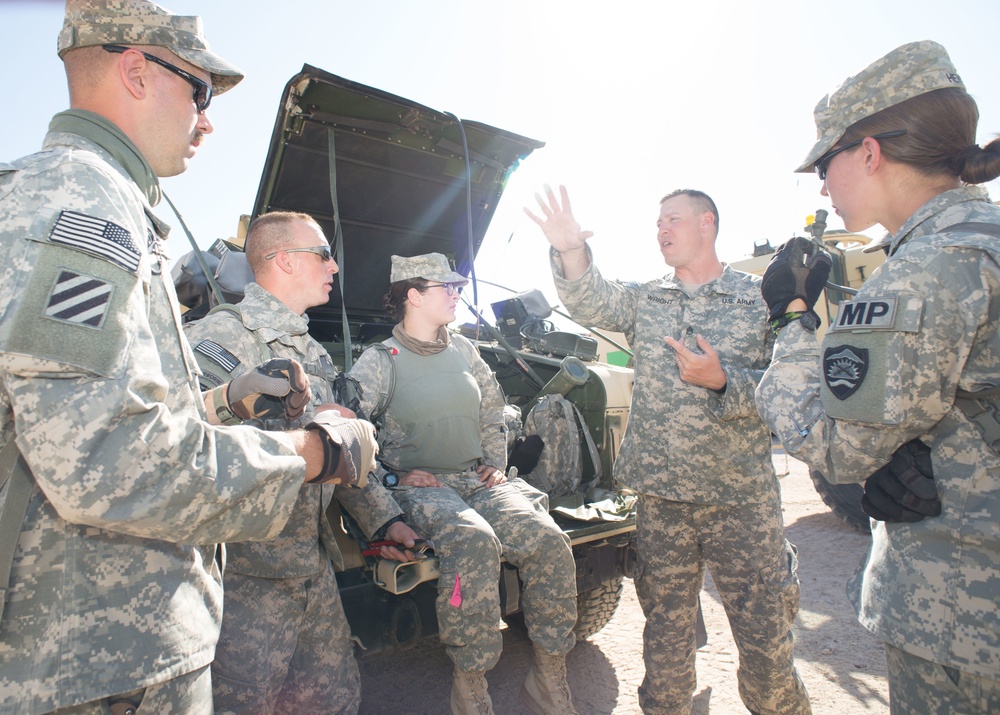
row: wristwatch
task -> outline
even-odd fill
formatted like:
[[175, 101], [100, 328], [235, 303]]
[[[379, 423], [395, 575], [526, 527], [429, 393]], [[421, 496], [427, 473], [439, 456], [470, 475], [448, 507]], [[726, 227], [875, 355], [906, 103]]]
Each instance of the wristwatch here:
[[388, 472], [390, 473], [385, 474], [382, 480], [384, 486], [388, 488], [393, 488], [397, 487], [399, 483], [399, 479], [398, 475], [392, 472]]
[[803, 328], [809, 332], [815, 332], [820, 325], [820, 318], [815, 312], [810, 310], [810, 311], [804, 313], [800, 316], [799, 321]]

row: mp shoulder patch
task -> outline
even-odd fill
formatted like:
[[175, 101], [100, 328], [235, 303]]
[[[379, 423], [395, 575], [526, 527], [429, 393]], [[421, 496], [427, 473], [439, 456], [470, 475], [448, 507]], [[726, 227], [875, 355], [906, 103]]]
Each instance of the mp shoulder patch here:
[[100, 279], [63, 269], [60, 271], [49, 295], [43, 313], [46, 317], [68, 323], [100, 329], [106, 316], [115, 287]]
[[75, 248], [107, 260], [133, 273], [137, 272], [141, 256], [141, 251], [128, 230], [112, 222], [75, 211], [62, 210], [49, 235], [50, 242]]
[[836, 398], [843, 401], [854, 394], [861, 385], [867, 373], [869, 362], [869, 353], [867, 349], [846, 345], [841, 345], [825, 349], [823, 360], [824, 379], [827, 386]]
[[829, 332], [859, 330], [893, 330], [895, 321], [898, 301], [894, 295], [887, 297], [878, 297], [861, 300], [846, 301], [839, 304], [838, 311], [829, 329]]

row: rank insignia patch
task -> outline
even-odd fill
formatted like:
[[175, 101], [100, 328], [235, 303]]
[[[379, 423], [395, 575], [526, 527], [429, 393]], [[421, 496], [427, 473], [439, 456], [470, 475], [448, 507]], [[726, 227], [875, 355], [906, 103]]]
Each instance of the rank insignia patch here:
[[73, 247], [108, 260], [133, 273], [137, 271], [141, 255], [140, 250], [128, 230], [114, 223], [78, 212], [63, 210], [60, 214], [49, 236], [50, 242]]
[[88, 326], [94, 328], [100, 328], [107, 312], [114, 289], [112, 285], [93, 277], [79, 274], [63, 269], [57, 278], [49, 297], [44, 312], [44, 316], [65, 322]]
[[828, 387], [835, 397], [840, 400], [844, 400], [851, 396], [861, 385], [866, 375], [869, 363], [869, 350], [846, 345], [842, 345], [837, 347], [827, 348], [824, 353], [823, 361], [824, 379]]

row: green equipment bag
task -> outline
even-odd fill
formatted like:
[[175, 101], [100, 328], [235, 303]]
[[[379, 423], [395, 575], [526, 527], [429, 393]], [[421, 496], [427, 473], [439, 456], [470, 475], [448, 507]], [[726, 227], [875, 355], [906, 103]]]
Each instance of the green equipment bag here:
[[[525, 421], [524, 430], [525, 435], [538, 435], [544, 443], [538, 463], [529, 473], [519, 475], [525, 480], [551, 497], [558, 497], [586, 491], [599, 482], [602, 475], [600, 456], [583, 416], [578, 407], [559, 394], [549, 394], [542, 397], [530, 411]], [[586, 444], [591, 462], [594, 468], [594, 476], [584, 483], [584, 444]]]

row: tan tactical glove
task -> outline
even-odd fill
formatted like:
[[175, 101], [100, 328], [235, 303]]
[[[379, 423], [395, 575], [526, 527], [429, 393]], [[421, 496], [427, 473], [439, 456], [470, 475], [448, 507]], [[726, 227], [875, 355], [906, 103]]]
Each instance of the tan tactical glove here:
[[274, 358], [252, 369], [228, 383], [226, 402], [230, 412], [241, 420], [255, 419], [260, 420], [282, 419], [293, 421], [302, 416], [311, 399], [311, 391], [308, 379], [300, 363], [292, 359]]
[[368, 484], [368, 475], [375, 470], [375, 457], [378, 452], [374, 425], [364, 420], [341, 417], [334, 409], [318, 413], [306, 427], [307, 430], [314, 430], [323, 438], [324, 464], [319, 475], [308, 483], [324, 483], [341, 484], [362, 488]]

